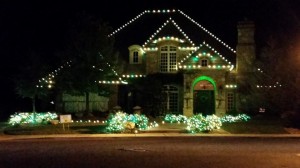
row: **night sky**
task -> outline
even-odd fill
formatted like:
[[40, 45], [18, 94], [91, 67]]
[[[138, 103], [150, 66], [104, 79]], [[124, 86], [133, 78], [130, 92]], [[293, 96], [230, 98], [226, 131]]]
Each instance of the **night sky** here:
[[86, 0], [78, 1], [54, 1], [40, 0], [34, 1], [30, 0], [26, 1], [2, 0], [0, 3], [0, 44], [1, 60], [0, 69], [1, 87], [0, 91], [1, 95], [0, 104], [0, 118], [6, 117], [10, 113], [16, 110], [15, 106], [18, 102], [14, 93], [14, 88], [12, 80], [18, 69], [27, 61], [26, 56], [30, 50], [34, 50], [44, 53], [44, 58], [50, 58], [54, 61], [53, 53], [63, 47], [64, 35], [66, 31], [66, 23], [78, 13], [84, 11], [89, 14], [108, 22], [111, 27], [117, 28], [136, 16], [145, 10], [164, 9], [180, 9], [232, 47], [235, 48], [236, 42], [236, 25], [238, 21], [246, 19], [255, 21], [257, 28], [258, 46], [264, 46], [264, 40], [271, 35], [275, 35], [278, 33], [293, 33], [288, 31], [296, 22], [300, 23], [300, 0], [195, 0], [139, 0], [126, 0], [121, 1], [113, 0], [106, 0], [90, 1]]

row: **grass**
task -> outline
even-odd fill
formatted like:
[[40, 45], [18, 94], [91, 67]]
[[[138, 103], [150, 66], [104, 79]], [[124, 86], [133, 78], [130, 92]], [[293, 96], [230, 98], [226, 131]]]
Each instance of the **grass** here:
[[[58, 134], [101, 134], [105, 133], [105, 129], [106, 125], [102, 123], [70, 123], [69, 126], [65, 123], [65, 130], [62, 124], [54, 125], [49, 124], [47, 125], [29, 125], [13, 126], [9, 126], [3, 129], [3, 133], [9, 135], [35, 135]], [[223, 123], [221, 128], [225, 131], [232, 134], [289, 134], [285, 129], [283, 122], [279, 117], [275, 117], [255, 116], [257, 117], [252, 117], [249, 121], [245, 122], [227, 123]], [[172, 124], [169, 124], [168, 128], [185, 129], [182, 125], [182, 128], [176, 123]], [[163, 129], [168, 124], [162, 125], [156, 129]]]
[[288, 134], [288, 132], [283, 128], [285, 128], [283, 122], [280, 118], [276, 117], [254, 116], [256, 117], [251, 118], [249, 121], [245, 122], [227, 123], [223, 123], [222, 128], [224, 130], [232, 134]]
[[60, 134], [87, 134], [104, 133], [104, 132], [106, 125], [102, 124], [90, 124], [82, 123], [84, 124], [71, 123], [70, 125], [66, 124], [50, 125], [52, 124], [44, 125], [28, 125], [12, 126], [6, 127], [3, 131], [4, 134], [11, 135], [39, 135]]

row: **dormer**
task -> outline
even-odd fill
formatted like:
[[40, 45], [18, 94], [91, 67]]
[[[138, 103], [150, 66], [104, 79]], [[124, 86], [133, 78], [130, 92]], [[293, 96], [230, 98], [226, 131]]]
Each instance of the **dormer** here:
[[129, 53], [129, 64], [142, 64], [142, 53], [143, 55], [142, 47], [139, 45], [132, 45], [128, 47]]

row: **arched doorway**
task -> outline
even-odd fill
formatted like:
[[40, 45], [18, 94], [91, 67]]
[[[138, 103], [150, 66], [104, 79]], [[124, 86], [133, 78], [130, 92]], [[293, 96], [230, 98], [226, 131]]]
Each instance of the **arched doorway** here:
[[202, 80], [201, 78], [195, 81], [193, 87], [193, 113], [196, 114], [202, 113], [204, 115], [211, 115], [215, 113], [215, 89], [216, 89], [214, 81], [210, 78], [205, 79], [205, 78], [202, 77]]

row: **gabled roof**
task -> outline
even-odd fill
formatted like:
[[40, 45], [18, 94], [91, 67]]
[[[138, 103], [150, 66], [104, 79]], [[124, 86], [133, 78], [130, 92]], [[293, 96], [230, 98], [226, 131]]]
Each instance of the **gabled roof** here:
[[[133, 44], [138, 44], [142, 45], [151, 41], [151, 40], [155, 40], [156, 35], [161, 36], [173, 36], [177, 35], [181, 38], [188, 39], [197, 46], [201, 44], [204, 41], [215, 47], [220, 53], [234, 64], [235, 64], [235, 50], [201, 25], [182, 11], [173, 9], [174, 10], [147, 10], [141, 13], [129, 21], [118, 28], [109, 35], [109, 37], [114, 36], [116, 40], [116, 45], [121, 49], [120, 52], [128, 53], [127, 50], [122, 51], [122, 47], [124, 49]], [[177, 30], [174, 35], [167, 29], [162, 30], [162, 27], [166, 26], [170, 26], [174, 24]], [[166, 20], [170, 22], [166, 23]], [[177, 34], [179, 30], [180, 34]]]
[[176, 23], [172, 18], [169, 18], [163, 25], [159, 27], [159, 28], [143, 45], [143, 47], [148, 47], [148, 44], [151, 43], [156, 43], [161, 40], [168, 40], [168, 39], [172, 40], [176, 40], [182, 43], [186, 43], [185, 44], [194, 46], [195, 45], [191, 40], [182, 30]]
[[208, 59], [210, 60], [211, 64], [212, 65], [208, 65], [208, 68], [219, 69], [227, 69], [232, 70], [234, 66], [233, 66], [231, 62], [229, 61], [224, 57], [216, 50], [208, 44], [207, 45], [204, 41], [199, 47], [195, 47], [198, 48], [193, 52], [192, 52], [184, 58], [181, 60], [179, 60], [178, 65], [179, 69], [198, 69], [202, 68], [200, 63], [199, 60], [203, 58]]
[[[66, 70], [70, 69], [74, 66], [77, 66], [71, 61], [67, 61], [67, 62], [59, 67], [55, 70], [51, 72], [46, 76], [40, 79], [39, 80], [37, 85], [35, 86], [38, 88], [50, 88], [54, 87], [55, 83], [55, 80], [56, 76], [60, 74], [62, 70], [66, 71]], [[114, 69], [109, 63], [106, 62], [105, 61], [103, 66], [107, 66], [109, 70], [109, 71], [106, 76], [105, 79], [99, 79], [98, 81], [94, 81], [100, 84], [127, 84], [127, 81], [122, 78]], [[96, 69], [100, 71], [103, 71], [103, 67], [98, 67], [91, 65], [91, 69]]]

